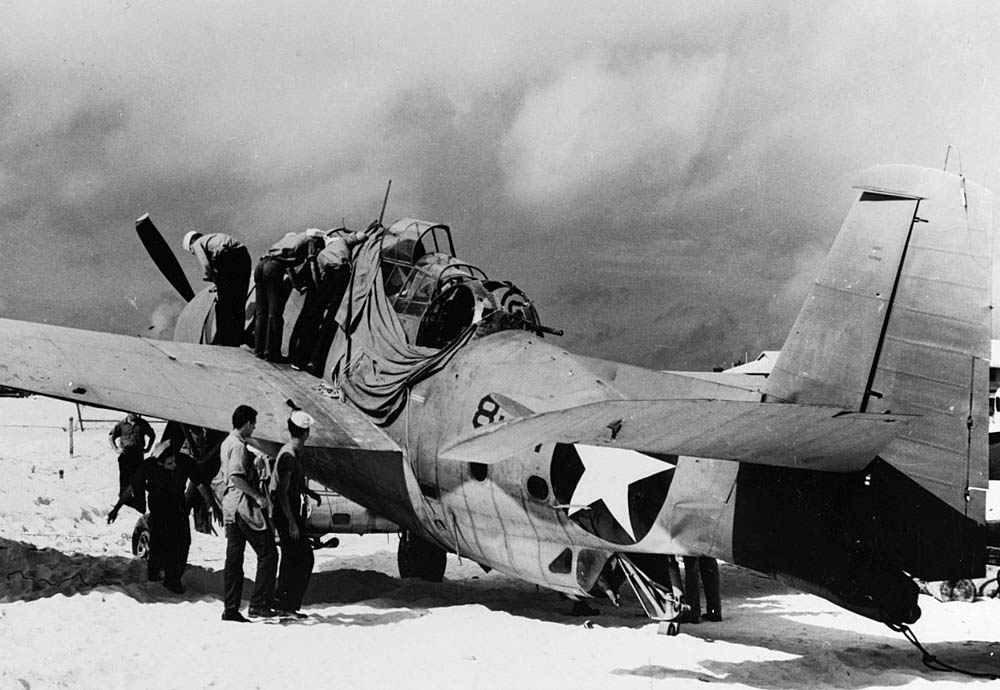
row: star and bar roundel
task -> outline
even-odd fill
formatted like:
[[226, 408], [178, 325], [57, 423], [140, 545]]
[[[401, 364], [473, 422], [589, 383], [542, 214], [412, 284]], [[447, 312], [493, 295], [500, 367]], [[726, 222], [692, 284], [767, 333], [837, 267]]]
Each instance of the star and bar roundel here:
[[654, 457], [634, 451], [577, 444], [557, 444], [553, 451], [550, 474], [554, 497], [565, 509], [568, 517], [585, 530], [604, 540], [621, 545], [632, 545], [642, 540], [649, 532], [665, 501], [677, 462], [676, 456]]

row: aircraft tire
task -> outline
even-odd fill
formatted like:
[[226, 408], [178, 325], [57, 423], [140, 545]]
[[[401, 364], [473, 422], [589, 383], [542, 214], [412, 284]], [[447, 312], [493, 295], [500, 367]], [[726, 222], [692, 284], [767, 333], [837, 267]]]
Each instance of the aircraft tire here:
[[417, 578], [431, 582], [442, 582], [446, 565], [446, 552], [437, 546], [411, 533], [404, 531], [400, 536], [397, 559], [400, 576], [404, 578]]
[[132, 552], [134, 556], [143, 559], [148, 559], [149, 551], [149, 542], [150, 534], [147, 519], [143, 514], [136, 522], [132, 535]]

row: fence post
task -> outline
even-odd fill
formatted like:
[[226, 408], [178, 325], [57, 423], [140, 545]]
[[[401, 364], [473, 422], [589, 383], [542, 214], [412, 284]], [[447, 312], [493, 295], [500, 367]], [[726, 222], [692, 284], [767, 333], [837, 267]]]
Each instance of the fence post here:
[[80, 431], [84, 431], [83, 421], [83, 417], [79, 402], [75, 404], [77, 412], [77, 418], [79, 423]]
[[68, 426], [69, 438], [69, 455], [71, 458], [74, 454], [74, 430], [73, 417], [70, 417]]

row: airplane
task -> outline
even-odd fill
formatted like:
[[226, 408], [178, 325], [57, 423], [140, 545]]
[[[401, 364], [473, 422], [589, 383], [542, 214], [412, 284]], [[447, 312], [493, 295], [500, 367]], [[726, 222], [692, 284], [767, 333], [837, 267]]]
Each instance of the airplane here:
[[[338, 313], [339, 328], [321, 377], [260, 360], [247, 347], [215, 347], [212, 288], [194, 292], [148, 216], [136, 224], [166, 278], [190, 300], [178, 320], [172, 342], [0, 319], [0, 384], [88, 405], [141, 412], [195, 429], [228, 431], [232, 408], [245, 402], [260, 411], [254, 440], [264, 448], [278, 448], [291, 403], [317, 418], [307, 449], [309, 476], [353, 504], [318, 512], [313, 528], [332, 532], [361, 512], [369, 529], [399, 531], [400, 575], [440, 581], [448, 552], [577, 599], [611, 596], [627, 581], [652, 619], [673, 625], [683, 606], [666, 573], [671, 556], [704, 555], [757, 571], [877, 621], [903, 627], [920, 617], [915, 581], [982, 577], [985, 571], [989, 377], [992, 297], [992, 194], [958, 173], [915, 166], [885, 165], [860, 172], [855, 200], [768, 377], [734, 373], [659, 371], [572, 354], [561, 347], [529, 298], [511, 282], [496, 280], [456, 256], [449, 226], [407, 218], [377, 229], [356, 252], [351, 285]], [[285, 322], [293, 323], [302, 298], [292, 295]]]

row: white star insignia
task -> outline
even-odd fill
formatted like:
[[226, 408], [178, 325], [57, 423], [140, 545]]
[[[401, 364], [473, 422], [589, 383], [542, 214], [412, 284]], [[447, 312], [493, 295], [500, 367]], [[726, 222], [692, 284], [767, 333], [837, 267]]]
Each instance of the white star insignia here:
[[635, 451], [604, 447], [599, 447], [576, 444], [575, 448], [584, 467], [584, 471], [573, 493], [567, 515], [571, 516], [585, 507], [602, 499], [610, 513], [631, 538], [635, 540], [628, 503], [628, 492], [630, 484], [676, 466]]

